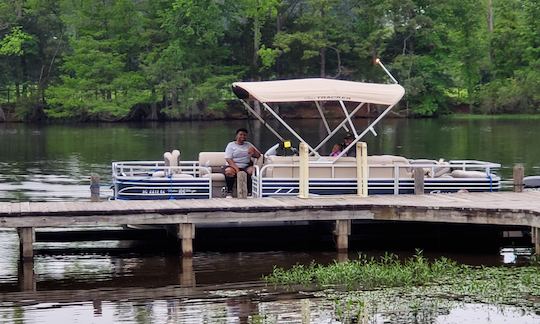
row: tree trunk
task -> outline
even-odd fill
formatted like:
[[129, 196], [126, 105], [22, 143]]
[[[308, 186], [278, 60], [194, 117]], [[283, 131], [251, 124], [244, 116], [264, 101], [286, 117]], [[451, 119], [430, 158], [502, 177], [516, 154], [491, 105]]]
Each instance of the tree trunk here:
[[322, 48], [319, 50], [320, 54], [320, 77], [323, 78], [326, 76], [326, 48]]
[[493, 32], [494, 28], [493, 9], [493, 4], [492, 0], [488, 0], [487, 7], [488, 5], [487, 12], [487, 16], [488, 32], [489, 36], [488, 49], [488, 56], [490, 64], [493, 62], [493, 51], [491, 45], [491, 39]]
[[150, 106], [150, 114], [148, 119], [153, 121], [158, 120], [157, 105], [155, 98], [154, 100], [155, 96], [156, 92], [155, 93], [155, 88], [152, 88], [152, 98], [153, 98], [152, 102]]
[[255, 14], [253, 25], [254, 33], [253, 46], [252, 69], [253, 76], [257, 75], [258, 65], [258, 51], [260, 48], [261, 34], [260, 27], [261, 29], [259, 17]]

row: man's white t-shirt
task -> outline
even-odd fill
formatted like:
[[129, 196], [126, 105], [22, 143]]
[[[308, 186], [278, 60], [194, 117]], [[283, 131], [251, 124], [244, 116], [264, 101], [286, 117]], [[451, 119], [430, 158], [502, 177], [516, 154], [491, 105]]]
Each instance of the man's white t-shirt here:
[[232, 159], [239, 168], [245, 168], [250, 165], [251, 159], [250, 161], [251, 156], [249, 155], [248, 151], [250, 147], [255, 147], [249, 142], [245, 141], [242, 145], [238, 144], [234, 141], [227, 144], [225, 151], [225, 159]]

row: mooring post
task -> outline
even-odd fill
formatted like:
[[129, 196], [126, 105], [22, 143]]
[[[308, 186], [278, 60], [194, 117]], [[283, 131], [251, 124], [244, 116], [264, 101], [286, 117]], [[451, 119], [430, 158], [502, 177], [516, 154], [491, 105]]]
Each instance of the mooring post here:
[[22, 227], [17, 229], [19, 237], [20, 255], [22, 260], [32, 260], [33, 256], [33, 244], [35, 240], [35, 231], [33, 227]]
[[237, 180], [237, 198], [243, 199], [247, 198], [247, 193], [248, 195], [247, 188], [247, 173], [244, 171], [240, 171], [239, 173], [238, 171], [236, 182]]
[[514, 192], [523, 192], [524, 184], [524, 168], [523, 164], [519, 163], [518, 163], [514, 165], [513, 170], [513, 172]]
[[423, 168], [417, 167], [418, 168], [414, 168], [414, 191], [415, 195], [423, 195], [424, 193], [424, 170]]
[[188, 257], [193, 255], [193, 240], [195, 237], [195, 225], [191, 223], [183, 223], [179, 224], [178, 233], [178, 237], [181, 241], [182, 256]]
[[91, 198], [91, 202], [99, 202], [100, 198], [100, 177], [96, 174], [92, 174], [90, 178], [90, 183], [91, 181], [90, 188]]
[[348, 240], [351, 230], [351, 221], [349, 220], [336, 220], [335, 228], [334, 233], [336, 236], [336, 242], [337, 252], [339, 253], [343, 253], [348, 251]]
[[367, 152], [367, 143], [363, 142], [357, 142], [356, 145], [357, 177], [357, 195], [360, 197], [368, 197], [368, 173]]
[[299, 166], [299, 198], [309, 198], [309, 162], [308, 145], [302, 141], [299, 146], [299, 155], [300, 159]]

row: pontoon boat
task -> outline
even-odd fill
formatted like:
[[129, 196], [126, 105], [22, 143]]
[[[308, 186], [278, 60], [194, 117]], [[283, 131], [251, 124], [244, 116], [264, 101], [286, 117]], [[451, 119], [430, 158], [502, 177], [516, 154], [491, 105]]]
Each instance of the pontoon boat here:
[[[263, 124], [282, 142], [292, 135], [294, 141], [307, 143], [309, 150], [309, 194], [314, 195], [332, 195], [353, 194], [357, 193], [357, 165], [354, 151], [357, 143], [370, 133], [376, 136], [375, 126], [404, 96], [404, 88], [398, 84], [377, 84], [318, 78], [305, 79], [233, 83], [232, 89], [248, 111]], [[198, 161], [179, 161], [166, 154], [164, 161], [138, 162], [113, 162], [113, 167], [114, 199], [181, 199], [221, 197], [225, 183], [221, 168], [225, 163], [224, 152], [200, 152]], [[493, 173], [501, 164], [472, 160], [452, 160], [408, 159], [398, 155], [367, 156], [368, 170], [368, 194], [409, 194], [414, 192], [413, 170], [424, 170], [424, 192], [497, 191], [501, 188], [500, 177]], [[255, 162], [255, 172], [252, 178], [253, 196], [258, 197], [281, 196], [296, 196], [299, 191], [299, 156], [279, 156], [273, 147]], [[327, 134], [317, 143], [308, 143], [299, 129], [293, 129], [278, 112], [279, 104], [313, 103], [313, 109], [317, 110]], [[354, 140], [335, 156], [331, 157], [321, 153], [333, 138], [342, 138], [344, 131], [352, 134]], [[381, 112], [366, 128], [359, 130], [354, 123], [354, 119], [360, 111], [368, 106], [380, 108]], [[343, 119], [333, 125], [324, 112], [332, 109], [340, 113]], [[269, 124], [270, 119], [279, 122], [287, 131], [288, 136], [281, 134]], [[258, 113], [250, 104], [257, 101], [263, 107], [262, 113]]]

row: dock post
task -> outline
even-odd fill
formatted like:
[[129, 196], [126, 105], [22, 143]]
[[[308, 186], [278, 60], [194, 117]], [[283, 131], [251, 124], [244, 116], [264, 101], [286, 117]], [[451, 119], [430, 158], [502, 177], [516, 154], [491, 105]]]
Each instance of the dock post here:
[[248, 179], [247, 174], [245, 171], [242, 171], [238, 172], [236, 181], [237, 185], [237, 198], [243, 199], [247, 198], [247, 177]]
[[307, 143], [301, 142], [299, 146], [299, 155], [300, 159], [299, 168], [299, 198], [309, 198], [309, 161], [308, 148]]
[[524, 184], [524, 168], [523, 164], [519, 163], [518, 163], [514, 165], [513, 170], [513, 174], [514, 192], [523, 192]]
[[368, 174], [367, 151], [367, 143], [363, 142], [357, 142], [356, 145], [357, 159], [356, 157], [357, 165], [357, 195], [360, 197], [368, 197]]
[[21, 227], [17, 229], [19, 237], [20, 255], [22, 260], [32, 260], [33, 256], [33, 244], [35, 240], [35, 232], [33, 227]]
[[343, 253], [348, 251], [348, 240], [351, 230], [351, 221], [349, 220], [336, 220], [335, 229], [334, 233], [336, 236], [337, 253]]
[[90, 183], [91, 181], [90, 188], [91, 198], [91, 202], [99, 202], [100, 198], [100, 177], [96, 174], [92, 174], [90, 178]]
[[414, 168], [414, 191], [415, 195], [423, 195], [424, 193], [424, 172], [423, 168], [417, 167], [418, 168]]
[[185, 258], [193, 255], [193, 240], [195, 237], [195, 225], [191, 223], [183, 223], [179, 224], [178, 231], [178, 236], [181, 240], [181, 244], [182, 254]]

